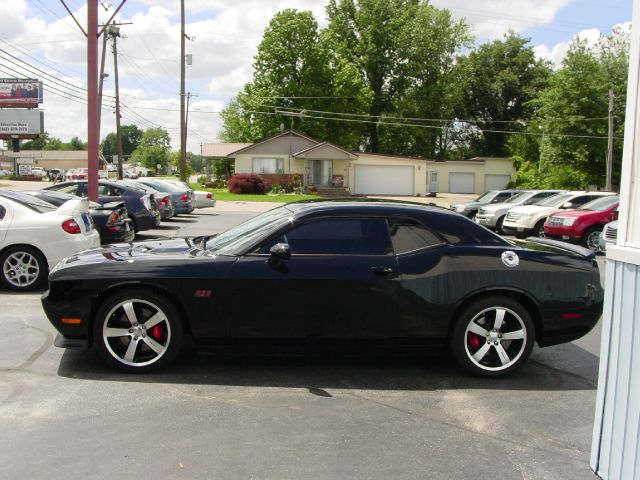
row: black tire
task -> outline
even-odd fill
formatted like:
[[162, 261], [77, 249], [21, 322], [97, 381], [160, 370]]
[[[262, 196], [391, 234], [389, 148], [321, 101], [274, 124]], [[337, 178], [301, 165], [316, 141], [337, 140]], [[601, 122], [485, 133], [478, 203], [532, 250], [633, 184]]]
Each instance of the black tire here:
[[[132, 289], [112, 295], [104, 301], [96, 313], [93, 329], [93, 339], [94, 347], [100, 356], [111, 366], [124, 372], [144, 373], [160, 369], [170, 363], [181, 351], [183, 340], [183, 327], [179, 312], [174, 304], [158, 293], [144, 289]], [[131, 315], [131, 308], [135, 314]]]
[[[508, 297], [495, 295], [484, 297], [474, 301], [463, 309], [458, 315], [450, 337], [450, 346], [453, 357], [460, 366], [471, 374], [481, 377], [502, 377], [510, 374], [522, 366], [530, 356], [535, 339], [535, 327], [530, 315], [520, 303]], [[503, 312], [500, 327], [495, 328], [499, 311]], [[514, 338], [504, 338], [509, 335]]]
[[45, 258], [39, 250], [29, 246], [15, 246], [7, 249], [0, 256], [0, 280], [3, 285], [8, 288], [15, 291], [27, 291], [37, 289], [45, 285], [48, 275], [48, 266]]
[[601, 227], [591, 227], [586, 230], [582, 238], [582, 246], [596, 253], [600, 252], [599, 240], [599, 236], [602, 229]]
[[498, 234], [505, 235], [505, 233], [502, 228], [504, 220], [506, 216], [506, 215], [501, 216], [496, 223], [496, 231]]
[[546, 220], [547, 219], [543, 219], [539, 221], [535, 224], [535, 225], [532, 232], [532, 236], [545, 238], [544, 229], [544, 224]]

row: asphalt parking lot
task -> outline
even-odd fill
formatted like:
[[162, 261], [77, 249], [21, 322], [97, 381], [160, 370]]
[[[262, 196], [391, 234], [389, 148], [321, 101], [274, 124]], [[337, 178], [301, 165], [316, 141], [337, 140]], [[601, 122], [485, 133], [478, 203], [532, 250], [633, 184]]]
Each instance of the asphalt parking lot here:
[[[165, 372], [148, 375], [124, 375], [108, 370], [91, 352], [65, 351], [52, 346], [54, 333], [39, 304], [40, 293], [14, 294], [0, 289], [3, 334], [0, 338], [0, 462], [4, 478], [19, 479], [88, 478], [161, 478], [324, 479], [328, 478], [569, 479], [593, 478], [588, 468], [598, 366], [599, 326], [585, 338], [570, 344], [535, 350], [530, 362], [513, 376], [499, 380], [474, 379], [458, 371], [446, 355], [426, 352], [424, 357], [398, 358], [316, 357], [312, 358], [186, 355]], [[162, 228], [140, 234], [140, 239], [217, 233], [274, 205], [221, 203], [217, 207], [162, 223]], [[604, 259], [598, 259], [604, 275]]]

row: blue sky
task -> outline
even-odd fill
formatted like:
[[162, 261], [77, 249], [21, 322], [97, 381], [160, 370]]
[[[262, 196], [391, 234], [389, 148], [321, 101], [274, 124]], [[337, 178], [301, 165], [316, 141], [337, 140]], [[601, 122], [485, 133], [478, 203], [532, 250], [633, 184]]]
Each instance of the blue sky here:
[[[201, 142], [215, 142], [220, 128], [219, 112], [245, 83], [251, 79], [253, 58], [265, 27], [273, 14], [284, 8], [311, 10], [322, 27], [325, 23], [325, 0], [186, 0], [186, 32], [196, 39], [187, 43], [187, 53], [193, 53], [193, 65], [187, 68], [187, 90], [199, 95], [192, 99], [188, 148], [196, 153]], [[82, 94], [86, 84], [85, 39], [58, 0], [13, 0], [0, 2], [0, 48], [53, 77], [45, 77], [45, 128], [54, 136], [67, 140], [76, 135], [86, 138], [86, 124]], [[118, 17], [120, 21], [134, 23], [122, 27], [123, 38], [118, 43], [124, 123], [137, 123], [140, 127], [161, 126], [170, 132], [174, 148], [178, 146], [179, 104], [179, 0], [128, 0]], [[632, 0], [481, 0], [432, 0], [433, 6], [450, 9], [456, 18], [465, 18], [472, 27], [478, 43], [499, 38], [510, 28], [531, 39], [537, 55], [559, 65], [572, 39], [577, 35], [595, 42], [600, 32], [609, 33], [614, 25], [631, 21]], [[113, 79], [110, 54], [107, 62], [105, 88], [106, 98], [102, 116], [102, 136], [114, 129], [113, 100]], [[36, 76], [5, 55], [0, 53], [0, 76]], [[81, 23], [86, 22], [86, 0], [66, 0]], [[113, 8], [120, 0], [102, 0], [101, 4]], [[111, 13], [99, 7], [101, 21], [106, 20]], [[75, 85], [79, 92], [77, 100], [69, 98]]]

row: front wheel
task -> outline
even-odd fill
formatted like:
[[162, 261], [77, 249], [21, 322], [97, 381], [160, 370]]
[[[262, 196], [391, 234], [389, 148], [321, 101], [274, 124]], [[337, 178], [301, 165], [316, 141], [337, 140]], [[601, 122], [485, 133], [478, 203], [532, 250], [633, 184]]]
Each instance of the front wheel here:
[[450, 346], [454, 357], [460, 366], [474, 375], [484, 377], [497, 377], [506, 376], [522, 366], [531, 354], [535, 337], [535, 328], [531, 317], [521, 304], [511, 298], [502, 296], [492, 296], [472, 302], [459, 315], [450, 338]]
[[128, 372], [146, 372], [159, 369], [173, 360], [180, 351], [182, 344], [183, 330], [179, 313], [175, 306], [157, 293], [145, 290], [132, 290], [109, 297], [99, 308], [94, 325], [94, 344], [99, 354], [113, 367]]
[[601, 229], [596, 227], [592, 227], [587, 230], [583, 236], [582, 242], [582, 246], [596, 253], [600, 252], [599, 236], [600, 236]]
[[547, 219], [544, 219], [537, 222], [533, 230], [533, 236], [538, 237], [544, 238], [545, 237], [544, 228], [544, 224], [546, 220]]

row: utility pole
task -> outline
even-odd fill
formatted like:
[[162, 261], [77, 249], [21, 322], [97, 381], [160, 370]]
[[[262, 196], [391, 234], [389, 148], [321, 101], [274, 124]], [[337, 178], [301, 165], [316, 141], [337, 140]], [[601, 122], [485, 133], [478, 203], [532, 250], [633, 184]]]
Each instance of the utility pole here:
[[613, 140], [615, 125], [615, 94], [613, 90], [609, 90], [609, 99], [608, 122], [608, 144], [606, 166], [606, 191], [613, 191], [613, 180], [612, 176], [613, 170]]
[[122, 146], [120, 122], [120, 112], [119, 89], [118, 64], [117, 63], [117, 38], [120, 36], [119, 31], [119, 26], [111, 25], [108, 30], [113, 39], [114, 70], [115, 82], [116, 126], [116, 137], [118, 160], [117, 174], [120, 181], [123, 177], [123, 163]]
[[103, 35], [102, 42], [101, 62], [100, 69], [99, 77], [98, 98], [98, 138], [100, 137], [101, 119], [103, 88], [104, 78], [109, 75], [104, 74], [106, 56], [107, 40], [107, 35]]
[[181, 16], [181, 34], [180, 43], [181, 47], [180, 66], [180, 170], [179, 168], [181, 181], [187, 181], [186, 168], [186, 131], [185, 100], [185, 63], [186, 59], [185, 54], [185, 11], [184, 0], [180, 0]]
[[99, 140], [98, 121], [98, 100], [97, 96], [98, 84], [98, 21], [97, 0], [87, 0], [87, 92], [87, 123], [88, 145], [87, 149], [88, 159], [88, 196], [90, 200], [97, 201], [98, 195]]

